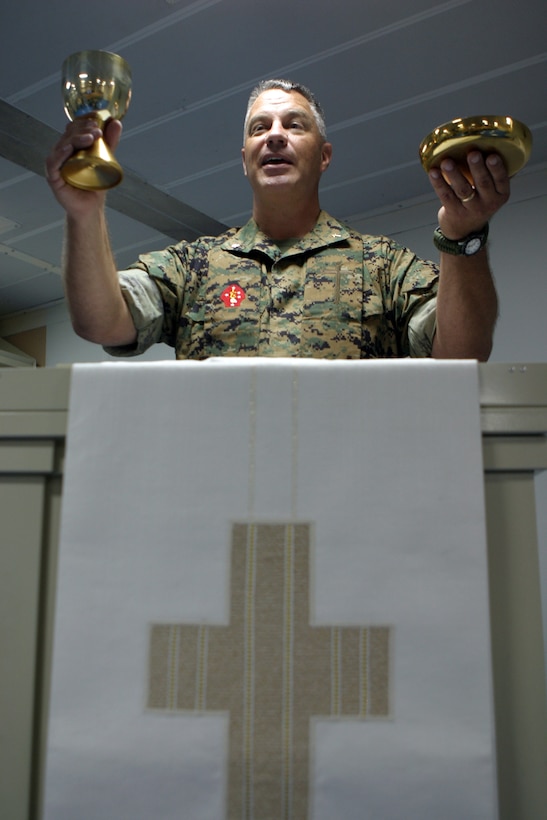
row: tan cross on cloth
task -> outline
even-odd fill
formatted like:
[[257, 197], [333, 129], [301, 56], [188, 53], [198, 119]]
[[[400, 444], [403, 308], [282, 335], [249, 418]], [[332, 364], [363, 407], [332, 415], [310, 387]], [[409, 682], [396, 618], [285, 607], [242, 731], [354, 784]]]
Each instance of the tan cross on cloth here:
[[367, 719], [389, 717], [390, 628], [386, 626], [310, 626], [310, 525], [305, 523], [237, 523], [233, 525], [232, 541], [229, 625], [161, 624], [151, 626], [148, 708], [176, 712], [229, 712], [229, 759], [227, 809], [227, 820], [304, 820], [308, 817], [310, 762], [310, 720], [316, 717]]

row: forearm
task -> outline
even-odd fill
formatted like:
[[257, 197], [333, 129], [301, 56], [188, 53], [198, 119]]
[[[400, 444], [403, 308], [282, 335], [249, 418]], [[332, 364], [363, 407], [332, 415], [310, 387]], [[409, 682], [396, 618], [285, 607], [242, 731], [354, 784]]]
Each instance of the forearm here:
[[[437, 358], [474, 358], [485, 362], [489, 357], [493, 342], [493, 334], [498, 312], [498, 300], [488, 261], [487, 251], [483, 246], [487, 233], [485, 228], [492, 217], [509, 198], [510, 184], [504, 164], [498, 154], [490, 154], [485, 159], [480, 151], [471, 149], [467, 157], [467, 169], [450, 158], [442, 160], [440, 168], [432, 168], [429, 173], [430, 181], [441, 202], [441, 207], [438, 213], [438, 223], [441, 236], [436, 232], [434, 241], [441, 251], [440, 274], [437, 307], [437, 327], [433, 345], [432, 355]], [[476, 252], [476, 242], [480, 238], [482, 249]]]
[[63, 271], [66, 296], [73, 326], [77, 334], [90, 341], [105, 345], [120, 345], [131, 344], [136, 338], [136, 331], [120, 288], [115, 264], [111, 250], [106, 221], [102, 209], [83, 215], [67, 216]]
[[473, 358], [483, 361], [488, 360], [492, 347], [494, 330], [498, 312], [498, 300], [488, 261], [486, 249], [472, 256], [454, 256], [441, 252], [440, 273], [437, 306], [437, 325], [432, 354], [436, 358]]
[[[137, 334], [129, 311], [123, 298], [111, 249], [104, 211], [105, 195], [104, 191], [80, 190], [66, 183], [61, 174], [62, 166], [73, 151], [89, 148], [96, 139], [104, 135], [95, 118], [78, 117], [68, 124], [64, 133], [52, 149], [46, 160], [47, 180], [56, 198], [67, 214], [63, 270], [64, 285], [71, 318], [75, 331], [84, 338], [100, 344], [116, 346], [132, 344], [136, 340]], [[105, 128], [104, 137], [113, 149], [117, 144], [121, 133], [120, 122], [112, 119]]]

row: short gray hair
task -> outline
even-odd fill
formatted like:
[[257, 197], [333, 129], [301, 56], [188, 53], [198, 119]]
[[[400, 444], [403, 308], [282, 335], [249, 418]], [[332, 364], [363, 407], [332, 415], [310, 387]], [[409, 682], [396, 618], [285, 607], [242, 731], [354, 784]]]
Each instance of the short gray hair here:
[[244, 125], [244, 142], [247, 134], [247, 127], [250, 111], [256, 100], [261, 94], [268, 90], [276, 89], [284, 91], [288, 93], [294, 92], [298, 93], [306, 99], [310, 105], [315, 120], [321, 137], [323, 141], [327, 140], [324, 112], [318, 100], [311, 90], [302, 84], [285, 79], [267, 79], [260, 82], [252, 91], [248, 101]]

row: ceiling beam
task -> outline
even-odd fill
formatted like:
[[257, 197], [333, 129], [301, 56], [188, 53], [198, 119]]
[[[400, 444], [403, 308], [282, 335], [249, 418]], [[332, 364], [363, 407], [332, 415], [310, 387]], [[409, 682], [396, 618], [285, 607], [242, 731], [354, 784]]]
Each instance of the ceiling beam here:
[[[109, 191], [107, 203], [109, 207], [177, 241], [185, 240], [191, 241], [202, 235], [216, 236], [228, 227], [148, 183], [137, 174], [124, 168], [124, 179], [120, 186]], [[45, 161], [48, 152], [61, 136], [59, 132], [0, 98], [0, 156], [45, 178]]]

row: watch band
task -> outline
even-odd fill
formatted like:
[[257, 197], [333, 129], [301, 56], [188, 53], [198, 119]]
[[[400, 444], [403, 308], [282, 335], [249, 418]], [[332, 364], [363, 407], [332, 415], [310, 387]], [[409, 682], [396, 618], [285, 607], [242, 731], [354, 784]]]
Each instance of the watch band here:
[[434, 232], [433, 239], [434, 244], [438, 250], [453, 255], [464, 255], [468, 256], [473, 255], [482, 249], [486, 244], [489, 231], [488, 222], [482, 231], [473, 233], [460, 240], [451, 240], [444, 236], [439, 226]]

